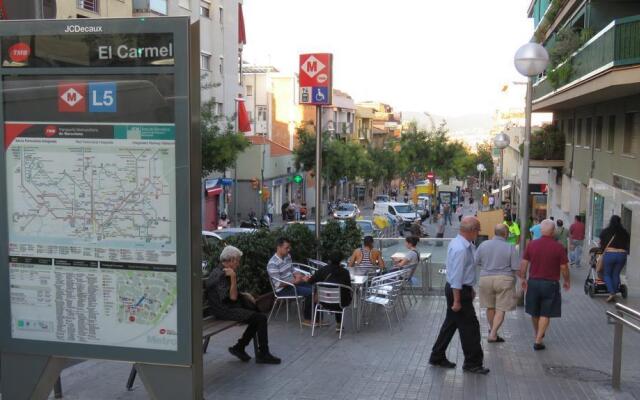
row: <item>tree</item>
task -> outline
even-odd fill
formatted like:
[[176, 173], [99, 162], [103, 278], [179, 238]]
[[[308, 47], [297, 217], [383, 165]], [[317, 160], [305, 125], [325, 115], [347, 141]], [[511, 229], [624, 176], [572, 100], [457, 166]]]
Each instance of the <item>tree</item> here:
[[214, 102], [213, 99], [202, 104], [200, 130], [201, 128], [202, 152], [202, 176], [205, 177], [215, 171], [221, 172], [233, 166], [239, 154], [251, 144], [243, 135], [236, 133], [232, 124], [228, 118], [215, 114], [214, 109]]
[[[535, 160], [564, 160], [565, 152], [565, 138], [563, 134], [552, 125], [545, 125], [545, 126], [533, 132], [531, 136], [530, 149], [530, 159]], [[524, 147], [522, 143], [520, 146], [520, 153], [524, 154]]]

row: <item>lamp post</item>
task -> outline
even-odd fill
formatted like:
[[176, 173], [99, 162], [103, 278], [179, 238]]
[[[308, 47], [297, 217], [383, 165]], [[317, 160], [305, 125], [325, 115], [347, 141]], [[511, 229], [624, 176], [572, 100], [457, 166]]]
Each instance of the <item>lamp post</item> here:
[[479, 184], [479, 189], [482, 190], [482, 173], [487, 170], [483, 163], [479, 163], [478, 165], [477, 163], [477, 171], [479, 172], [479, 176], [478, 180]]
[[527, 83], [525, 114], [525, 134], [523, 146], [524, 150], [522, 157], [522, 172], [520, 192], [520, 207], [519, 211], [521, 235], [520, 236], [520, 251], [523, 255], [526, 238], [526, 232], [528, 212], [529, 178], [529, 166], [531, 127], [533, 77], [543, 73], [547, 66], [549, 60], [549, 56], [545, 48], [537, 43], [527, 43], [518, 49], [514, 57], [514, 63], [515, 67], [520, 74], [528, 78]]
[[510, 137], [503, 132], [496, 135], [493, 140], [494, 142], [494, 146], [500, 150], [500, 159], [499, 164], [500, 162], [499, 177], [499, 188], [498, 207], [501, 207], [503, 199], [503, 162], [504, 160], [503, 155], [504, 149], [508, 147], [510, 143]]

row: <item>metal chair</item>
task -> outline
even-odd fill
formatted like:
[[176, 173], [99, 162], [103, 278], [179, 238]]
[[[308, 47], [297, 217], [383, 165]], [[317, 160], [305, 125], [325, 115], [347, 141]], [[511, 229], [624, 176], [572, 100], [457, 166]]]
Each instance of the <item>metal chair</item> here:
[[399, 323], [401, 322], [397, 308], [397, 299], [401, 292], [404, 281], [402, 278], [404, 271], [400, 270], [381, 275], [372, 279], [370, 285], [366, 290], [363, 302], [370, 307], [378, 305], [384, 309], [390, 330], [392, 330], [390, 314], [393, 310]]
[[[297, 294], [297, 289], [292, 283], [288, 282], [275, 278], [270, 277], [269, 281], [271, 285], [275, 299], [274, 303], [271, 310], [269, 314], [268, 321], [269, 322], [277, 305], [278, 309], [275, 314], [277, 315], [283, 302], [285, 303], [286, 307], [286, 317], [287, 323], [289, 320], [289, 301], [294, 300], [296, 303], [296, 305], [300, 327], [302, 329], [302, 318], [300, 308], [300, 299], [304, 299], [304, 297]], [[274, 284], [275, 281], [281, 285], [293, 287], [294, 294], [293, 296], [279, 295]]]
[[322, 267], [327, 266], [328, 264], [320, 260], [310, 258], [307, 260], [309, 265], [318, 269]]
[[[319, 282], [314, 285], [316, 290], [317, 300], [314, 310], [312, 326], [312, 336], [314, 336], [317, 313], [341, 314], [342, 317], [339, 329], [339, 339], [341, 339], [344, 321], [344, 316], [345, 310], [350, 306], [342, 307], [342, 289], [346, 289], [350, 291], [353, 299], [354, 292], [352, 288], [348, 286], [340, 284], [324, 282]], [[323, 307], [323, 304], [337, 304], [341, 311], [331, 310]], [[354, 325], [353, 314], [352, 315], [352, 325]]]
[[[412, 279], [418, 267], [419, 263], [415, 263], [404, 267], [402, 270], [405, 272], [403, 277], [404, 281], [404, 288], [408, 288], [410, 293], [411, 297], [408, 297], [411, 306], [414, 302], [417, 303], [417, 296], [416, 296]], [[413, 301], [412, 300], [413, 297]]]

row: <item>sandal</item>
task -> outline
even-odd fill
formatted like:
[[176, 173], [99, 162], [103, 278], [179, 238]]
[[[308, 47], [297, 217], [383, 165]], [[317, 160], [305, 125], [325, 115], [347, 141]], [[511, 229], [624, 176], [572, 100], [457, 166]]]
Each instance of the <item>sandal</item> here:
[[505, 339], [497, 335], [495, 340], [487, 339], [487, 342], [490, 343], [501, 343], [505, 342]]

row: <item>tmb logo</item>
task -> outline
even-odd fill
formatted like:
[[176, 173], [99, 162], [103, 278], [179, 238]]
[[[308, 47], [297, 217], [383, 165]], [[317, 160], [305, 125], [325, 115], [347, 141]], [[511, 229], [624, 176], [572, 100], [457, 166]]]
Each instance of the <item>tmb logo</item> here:
[[87, 87], [86, 83], [68, 83], [66, 84], [58, 84], [58, 112], [86, 112], [87, 107], [86, 96]]
[[13, 62], [21, 63], [27, 61], [31, 53], [31, 49], [29, 45], [25, 43], [19, 42], [9, 47], [8, 51], [9, 57]]
[[45, 127], [44, 133], [46, 137], [51, 137], [55, 136], [58, 132], [58, 131], [57, 127], [53, 125], [50, 125]]

